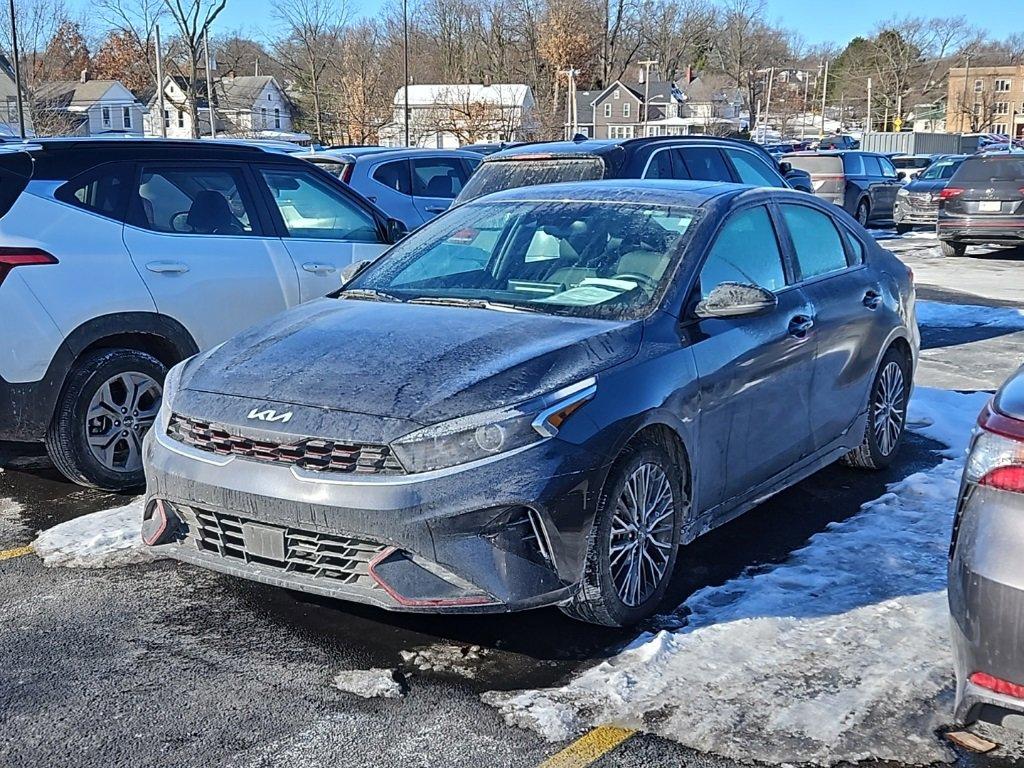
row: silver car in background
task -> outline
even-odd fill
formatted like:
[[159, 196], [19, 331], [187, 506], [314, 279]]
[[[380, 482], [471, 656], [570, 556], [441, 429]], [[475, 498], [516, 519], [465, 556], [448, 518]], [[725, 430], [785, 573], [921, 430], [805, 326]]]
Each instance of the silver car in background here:
[[981, 413], [969, 453], [957, 507], [950, 553], [948, 590], [957, 678], [956, 717], [959, 722], [987, 721], [1024, 730], [1024, 552], [1024, 367], [1008, 380]]

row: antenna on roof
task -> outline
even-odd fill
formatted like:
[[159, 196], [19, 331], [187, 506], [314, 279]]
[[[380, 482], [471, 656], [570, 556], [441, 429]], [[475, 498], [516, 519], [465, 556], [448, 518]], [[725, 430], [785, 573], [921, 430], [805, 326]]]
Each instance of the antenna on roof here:
[[571, 140], [575, 143], [580, 143], [585, 141], [589, 138], [581, 133], [576, 133]]

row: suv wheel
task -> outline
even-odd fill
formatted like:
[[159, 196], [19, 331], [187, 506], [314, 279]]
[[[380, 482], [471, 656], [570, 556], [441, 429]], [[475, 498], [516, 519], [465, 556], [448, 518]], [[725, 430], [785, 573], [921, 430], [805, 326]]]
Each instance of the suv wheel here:
[[946, 257], [961, 257], [965, 255], [966, 251], [966, 245], [962, 243], [953, 242], [944, 240], [940, 242], [940, 250], [942, 255]]
[[69, 376], [47, 433], [46, 444], [49, 455], [58, 470], [74, 482], [106, 490], [121, 491], [144, 485], [142, 463], [142, 439], [154, 421], [160, 404], [163, 380], [167, 369], [159, 360], [141, 351], [126, 349], [106, 349], [90, 353], [77, 362]]
[[901, 235], [905, 234], [909, 232], [913, 229], [913, 226], [908, 224], [896, 224], [896, 230], [897, 234]]
[[866, 228], [868, 224], [870, 212], [870, 207], [868, 202], [866, 199], [862, 199], [858, 203], [855, 214], [855, 218], [860, 224]]
[[905, 431], [907, 408], [911, 387], [910, 363], [898, 349], [890, 348], [883, 358], [875, 377], [870, 394], [867, 423], [861, 444], [842, 459], [849, 466], [870, 469], [883, 469], [891, 464], [902, 443]]
[[665, 446], [653, 441], [645, 441], [624, 451], [610, 473], [598, 502], [598, 513], [588, 539], [584, 573], [576, 594], [562, 609], [570, 617], [591, 623], [613, 626], [627, 626], [650, 616], [663, 598], [676, 563], [682, 522], [687, 506], [683, 473]]

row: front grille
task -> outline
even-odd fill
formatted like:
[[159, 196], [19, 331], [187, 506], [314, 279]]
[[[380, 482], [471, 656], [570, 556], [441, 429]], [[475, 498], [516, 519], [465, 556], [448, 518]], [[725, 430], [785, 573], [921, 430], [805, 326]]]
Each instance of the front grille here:
[[343, 584], [376, 587], [376, 582], [369, 574], [369, 563], [386, 549], [385, 545], [336, 534], [323, 533], [295, 528], [258, 525], [265, 530], [283, 535], [282, 557], [268, 554], [267, 550], [257, 551], [246, 544], [243, 526], [254, 521], [234, 515], [182, 505], [174, 506], [188, 526], [188, 538], [198, 549], [231, 559], [276, 568], [285, 573], [300, 573], [313, 577]]
[[259, 461], [297, 466], [309, 470], [342, 473], [373, 474], [403, 474], [403, 468], [388, 446], [359, 444], [315, 438], [309, 438], [284, 443], [257, 439], [239, 434], [222, 426], [172, 413], [167, 432], [168, 436], [193, 448], [222, 455], [231, 455]]

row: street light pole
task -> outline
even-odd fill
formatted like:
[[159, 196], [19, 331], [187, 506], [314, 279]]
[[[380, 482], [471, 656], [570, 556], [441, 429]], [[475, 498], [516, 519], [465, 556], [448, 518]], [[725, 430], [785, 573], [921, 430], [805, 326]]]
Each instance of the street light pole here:
[[[215, 140], [217, 136], [216, 125], [216, 118], [214, 106], [214, 95], [212, 82], [211, 63], [209, 48], [209, 28], [207, 28], [204, 35], [204, 49], [206, 76], [208, 111], [210, 123], [210, 137]], [[267, 126], [260, 126], [264, 128]]]
[[408, 14], [408, 0], [403, 0], [402, 6], [403, 12], [403, 38], [404, 42], [403, 49], [404, 89], [403, 88], [404, 100], [404, 126], [405, 146], [410, 147], [409, 100], [409, 90], [410, 85], [409, 66], [409, 37]]
[[20, 69], [20, 56], [17, 32], [17, 26], [15, 14], [14, 0], [9, 0], [10, 21], [11, 25], [13, 62], [15, 77], [16, 98], [19, 126], [19, 134], [22, 139], [26, 138], [23, 96]]
[[154, 43], [156, 51], [156, 73], [158, 102], [159, 120], [161, 135], [162, 138], [167, 138], [167, 125], [169, 118], [165, 112], [164, 87], [162, 69], [162, 52], [160, 40], [160, 30], [158, 24], [154, 26], [155, 39]]
[[649, 89], [650, 73], [651, 67], [660, 63], [656, 60], [645, 60], [638, 63], [645, 68], [645, 74], [644, 81], [645, 87], [644, 91], [643, 118], [643, 135], [647, 136], [649, 117]]

